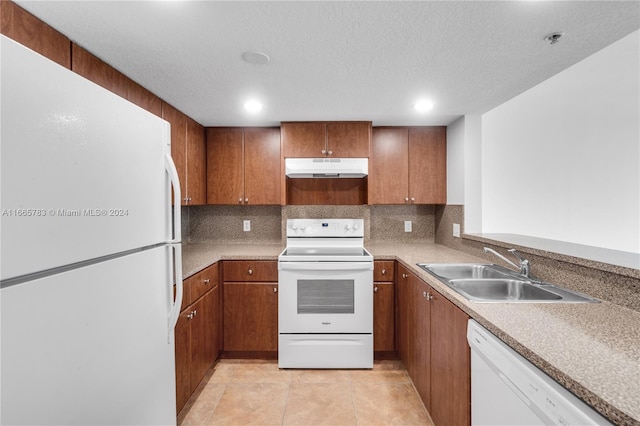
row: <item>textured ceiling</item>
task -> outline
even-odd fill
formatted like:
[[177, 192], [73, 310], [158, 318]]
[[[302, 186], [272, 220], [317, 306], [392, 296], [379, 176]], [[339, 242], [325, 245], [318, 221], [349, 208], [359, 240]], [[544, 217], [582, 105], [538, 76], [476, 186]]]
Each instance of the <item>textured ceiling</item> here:
[[[321, 120], [372, 120], [375, 125], [420, 125], [447, 124], [463, 114], [483, 113], [640, 28], [639, 1], [421, 1], [312, 2], [230, 1], [16, 1], [17, 3], [205, 126], [220, 125], [275, 125], [282, 121]], [[244, 51], [266, 52], [272, 60], [266, 65], [246, 64], [241, 56]], [[436, 105], [429, 115], [417, 115], [412, 104], [420, 97], [431, 97]], [[265, 109], [251, 117], [241, 107], [248, 96], [262, 99]], [[565, 32], [563, 39], [553, 47], [543, 40], [547, 34], [556, 31]]]

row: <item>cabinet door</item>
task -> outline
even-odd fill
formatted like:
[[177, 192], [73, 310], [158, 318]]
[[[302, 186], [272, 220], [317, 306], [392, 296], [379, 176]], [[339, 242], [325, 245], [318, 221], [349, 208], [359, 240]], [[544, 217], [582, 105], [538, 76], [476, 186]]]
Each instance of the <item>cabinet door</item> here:
[[182, 196], [181, 204], [185, 206], [186, 182], [186, 139], [187, 117], [182, 113], [170, 105], [162, 102], [162, 118], [170, 123], [171, 127], [171, 155], [176, 167], [178, 174]]
[[186, 310], [181, 312], [174, 330], [175, 340], [175, 354], [176, 376], [176, 409], [178, 413], [188, 400], [191, 394], [190, 374], [191, 358], [191, 343], [190, 324], [191, 320], [188, 317], [190, 311]]
[[422, 128], [409, 128], [409, 186], [409, 196], [417, 204], [446, 204], [446, 127], [426, 127]]
[[224, 261], [223, 266], [223, 281], [228, 282], [232, 281], [241, 282], [256, 282], [277, 282], [278, 278], [278, 265], [277, 261], [265, 260], [254, 260], [252, 261]]
[[400, 264], [398, 264], [396, 269], [397, 273], [396, 278], [396, 298], [397, 302], [396, 313], [396, 344], [399, 355], [409, 373], [410, 366], [413, 369], [413, 363], [411, 358], [410, 341], [410, 331], [412, 326], [411, 322], [415, 316], [414, 306], [411, 300], [410, 275], [407, 268]]
[[71, 66], [71, 61], [70, 40], [64, 35], [23, 9], [14, 2], [4, 0], [0, 2], [0, 32], [10, 38], [69, 69]]
[[469, 425], [471, 421], [471, 410], [470, 349], [467, 343], [466, 334], [468, 315], [454, 305], [443, 296], [431, 289], [431, 316], [432, 320], [431, 335], [431, 378], [432, 386], [430, 414], [435, 424], [450, 425]]
[[431, 411], [431, 348], [432, 344], [431, 337], [431, 304], [427, 296], [428, 291], [430, 290], [429, 286], [416, 276], [411, 274], [410, 278], [415, 317], [413, 319], [413, 332], [411, 338], [411, 345], [413, 365], [411, 375], [412, 380], [427, 410]]
[[211, 290], [187, 309], [193, 316], [191, 320], [191, 367], [190, 371], [191, 393], [195, 390], [215, 359], [214, 354], [215, 349], [214, 332], [215, 321], [214, 310], [214, 294]]
[[337, 158], [369, 158], [371, 153], [371, 122], [331, 122], [326, 124], [327, 142], [327, 156]]
[[282, 122], [281, 127], [284, 155], [285, 158], [316, 158], [325, 157], [326, 147], [326, 126], [324, 122]]
[[374, 282], [374, 351], [394, 351], [394, 317], [395, 313], [394, 306], [394, 282]]
[[392, 127], [373, 128], [372, 153], [369, 167], [370, 171], [368, 179], [368, 204], [403, 204], [407, 202], [409, 182], [409, 171], [408, 128]]
[[224, 204], [229, 205], [243, 203], [244, 198], [243, 165], [243, 128], [207, 128], [207, 204]]
[[194, 303], [198, 299], [218, 285], [219, 277], [219, 270], [218, 263], [210, 266], [193, 276], [189, 278], [190, 286], [190, 303]]
[[206, 190], [206, 181], [207, 177], [206, 170], [206, 164], [207, 160], [206, 153], [206, 145], [204, 133], [204, 128], [199, 124], [190, 118], [187, 120], [186, 137], [186, 196], [188, 200], [187, 204], [192, 205], [201, 205], [206, 204], [207, 193]]
[[277, 283], [233, 283], [225, 282], [223, 287], [224, 295], [224, 330], [223, 334], [224, 342], [223, 347], [224, 351], [277, 351], [278, 324], [277, 305], [278, 298], [277, 293]]
[[281, 171], [280, 132], [279, 128], [246, 128], [244, 132], [244, 175], [245, 181], [244, 196], [246, 204], [261, 205], [279, 205], [281, 201]]

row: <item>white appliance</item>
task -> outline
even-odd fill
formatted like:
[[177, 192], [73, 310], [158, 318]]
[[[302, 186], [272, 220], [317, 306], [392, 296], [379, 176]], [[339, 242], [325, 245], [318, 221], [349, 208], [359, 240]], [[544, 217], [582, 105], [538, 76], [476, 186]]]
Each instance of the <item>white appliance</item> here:
[[579, 399], [516, 352], [475, 321], [469, 319], [467, 336], [471, 351], [471, 379], [472, 425], [484, 425], [489, 426], [551, 425], [568, 426], [607, 425], [612, 424], [592, 408]]
[[155, 425], [176, 424], [175, 375], [173, 331], [182, 299], [180, 231], [180, 205], [171, 206], [171, 187], [177, 200], [181, 199], [176, 170], [170, 157], [170, 131], [168, 123], [2, 35], [1, 40], [1, 226], [1, 351], [1, 424], [84, 425], [100, 424]]
[[368, 158], [285, 158], [285, 173], [287, 177], [292, 178], [365, 178], [368, 174]]
[[286, 228], [287, 246], [278, 259], [279, 279], [278, 320], [279, 334], [278, 358], [279, 368], [373, 368], [373, 256], [363, 248], [363, 219], [288, 219]]

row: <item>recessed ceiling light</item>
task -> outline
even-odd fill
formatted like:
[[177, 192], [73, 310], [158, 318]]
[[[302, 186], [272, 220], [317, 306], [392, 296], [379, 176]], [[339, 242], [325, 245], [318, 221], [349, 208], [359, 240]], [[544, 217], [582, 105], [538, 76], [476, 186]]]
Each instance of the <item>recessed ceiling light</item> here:
[[414, 106], [415, 110], [421, 113], [425, 113], [428, 112], [433, 109], [434, 105], [433, 101], [426, 99], [422, 99], [418, 101], [417, 101]]
[[248, 63], [255, 64], [266, 64], [270, 61], [270, 57], [266, 54], [261, 52], [251, 51], [247, 51], [242, 54], [243, 60]]
[[244, 105], [245, 110], [246, 110], [251, 113], [256, 113], [262, 110], [263, 106], [259, 101], [255, 100], [248, 100]]

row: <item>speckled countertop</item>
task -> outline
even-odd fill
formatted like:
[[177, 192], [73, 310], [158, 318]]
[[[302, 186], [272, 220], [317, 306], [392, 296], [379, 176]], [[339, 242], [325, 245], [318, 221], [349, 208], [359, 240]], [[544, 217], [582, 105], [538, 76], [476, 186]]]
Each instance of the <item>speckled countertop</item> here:
[[[530, 361], [616, 424], [640, 425], [640, 313], [608, 302], [593, 304], [540, 304], [476, 303], [468, 301], [415, 265], [419, 263], [486, 262], [482, 259], [435, 244], [372, 243], [365, 246], [377, 259], [394, 259], [400, 261], [417, 275]], [[183, 270], [186, 277], [220, 260], [231, 259], [254, 259], [275, 260], [284, 247], [282, 244], [188, 244], [183, 249]]]

